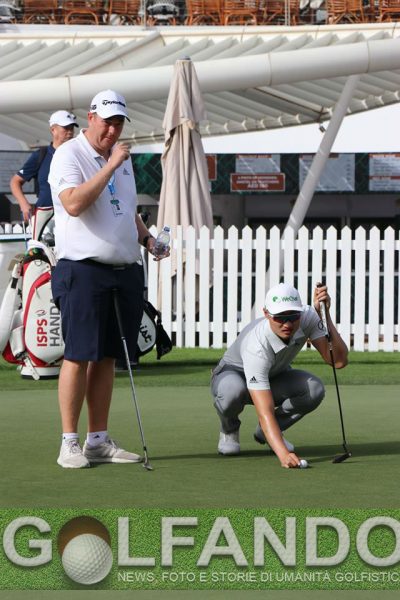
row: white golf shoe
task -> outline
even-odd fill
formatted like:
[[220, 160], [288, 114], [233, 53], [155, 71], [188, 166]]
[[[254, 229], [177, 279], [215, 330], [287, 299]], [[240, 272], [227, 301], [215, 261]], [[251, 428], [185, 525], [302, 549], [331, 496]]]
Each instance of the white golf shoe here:
[[[262, 431], [261, 426], [260, 428], [259, 424], [253, 436], [255, 441], [260, 444], [264, 445], [267, 444], [269, 445], [265, 438], [264, 434]], [[290, 442], [282, 435], [282, 439], [284, 444], [289, 452], [293, 452], [295, 450], [295, 446]]]
[[78, 439], [74, 438], [75, 439], [63, 440], [62, 442], [59, 456], [57, 460], [57, 463], [64, 468], [85, 468], [90, 467], [90, 463], [84, 455]]
[[113, 439], [107, 438], [104, 442], [96, 446], [90, 446], [86, 441], [83, 448], [83, 454], [90, 463], [135, 463], [142, 462], [142, 457], [137, 454], [129, 452], [119, 447]]
[[218, 447], [218, 453], [225, 455], [236, 455], [240, 453], [239, 430], [236, 431], [228, 434], [221, 432], [220, 433]]

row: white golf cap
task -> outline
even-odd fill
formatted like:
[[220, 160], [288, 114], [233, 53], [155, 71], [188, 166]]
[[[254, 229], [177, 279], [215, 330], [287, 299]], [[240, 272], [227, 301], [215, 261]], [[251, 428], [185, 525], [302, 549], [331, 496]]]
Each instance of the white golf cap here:
[[74, 114], [64, 110], [60, 110], [53, 113], [50, 117], [49, 122], [50, 126], [57, 125], [63, 126], [63, 127], [71, 125], [78, 127], [78, 124], [76, 120], [76, 116]]
[[101, 118], [105, 119], [119, 115], [125, 117], [129, 122], [130, 120], [127, 113], [126, 102], [123, 96], [112, 90], [106, 90], [100, 92], [92, 99], [89, 112], [98, 114]]
[[284, 283], [280, 283], [269, 290], [265, 299], [265, 309], [272, 315], [276, 315], [288, 311], [302, 312], [304, 310], [299, 293], [293, 286]]

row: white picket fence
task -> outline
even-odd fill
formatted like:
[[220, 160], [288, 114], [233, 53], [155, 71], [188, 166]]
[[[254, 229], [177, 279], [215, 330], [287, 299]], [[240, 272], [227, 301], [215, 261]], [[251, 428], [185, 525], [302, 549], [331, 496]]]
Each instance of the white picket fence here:
[[[283, 236], [276, 226], [268, 232], [261, 226], [254, 233], [248, 226], [241, 231], [232, 226], [226, 235], [221, 227], [216, 227], [211, 233], [205, 226], [197, 239], [194, 228], [178, 227], [172, 246], [171, 257], [160, 262], [148, 260], [148, 300], [162, 311], [163, 325], [178, 347], [208, 347], [221, 348], [231, 344], [245, 325], [255, 317], [261, 316], [266, 290], [268, 269], [270, 285], [285, 281], [296, 286], [304, 303], [311, 303], [315, 283], [323, 280], [327, 283], [332, 300], [331, 313], [341, 335], [349, 347], [361, 351], [399, 351], [400, 294], [399, 265], [399, 233], [388, 227], [383, 234], [377, 227], [366, 232], [361, 226], [354, 234], [347, 226], [341, 230], [331, 227], [325, 232], [319, 226], [311, 231], [303, 226], [296, 237], [290, 228]], [[282, 274], [280, 278], [280, 257], [282, 257]]]

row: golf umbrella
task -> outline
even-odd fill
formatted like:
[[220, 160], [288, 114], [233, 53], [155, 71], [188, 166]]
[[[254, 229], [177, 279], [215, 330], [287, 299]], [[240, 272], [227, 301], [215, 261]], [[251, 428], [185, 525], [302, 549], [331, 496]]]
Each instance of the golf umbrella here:
[[[201, 227], [206, 226], [212, 231], [213, 222], [207, 163], [199, 131], [199, 122], [206, 119], [204, 104], [194, 66], [190, 58], [176, 61], [163, 123], [165, 134], [165, 144], [162, 156], [163, 179], [161, 188], [157, 224], [158, 232], [166, 225], [170, 225], [173, 235], [177, 225], [181, 225], [184, 233], [187, 226], [193, 226], [198, 234]], [[172, 268], [174, 273], [176, 269], [173, 261]]]

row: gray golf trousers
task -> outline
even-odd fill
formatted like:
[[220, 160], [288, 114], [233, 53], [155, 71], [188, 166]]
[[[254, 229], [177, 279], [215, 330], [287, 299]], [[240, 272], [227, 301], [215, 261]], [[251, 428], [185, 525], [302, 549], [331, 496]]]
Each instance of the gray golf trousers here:
[[[325, 395], [325, 391], [322, 381], [317, 377], [308, 372], [289, 368], [283, 372], [271, 378], [270, 383], [275, 405], [275, 415], [281, 430], [284, 431], [301, 419], [305, 415], [311, 412], [317, 408]], [[231, 433], [238, 430], [241, 423], [238, 417], [246, 405], [251, 405], [252, 401], [246, 383], [244, 373], [234, 369], [228, 365], [219, 364], [214, 370], [211, 381], [211, 389], [214, 400], [214, 405], [221, 421], [221, 431], [225, 433]]]

